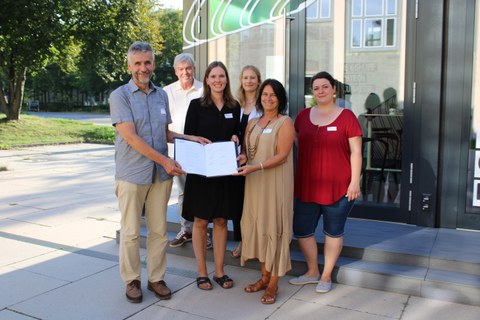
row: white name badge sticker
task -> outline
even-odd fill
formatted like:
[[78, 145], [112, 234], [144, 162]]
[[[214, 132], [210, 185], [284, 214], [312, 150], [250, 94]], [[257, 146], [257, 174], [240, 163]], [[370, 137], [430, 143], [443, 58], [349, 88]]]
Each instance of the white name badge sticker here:
[[272, 128], [266, 128], [268, 129], [264, 129], [263, 132], [264, 134], [268, 134], [272, 133]]
[[337, 127], [335, 126], [329, 126], [331, 127], [327, 127], [327, 131], [337, 131]]
[[161, 109], [160, 111], [162, 115], [165, 115], [166, 114], [166, 110], [165, 109]]
[[233, 118], [233, 114], [232, 113], [228, 113], [224, 115], [226, 119], [232, 119]]

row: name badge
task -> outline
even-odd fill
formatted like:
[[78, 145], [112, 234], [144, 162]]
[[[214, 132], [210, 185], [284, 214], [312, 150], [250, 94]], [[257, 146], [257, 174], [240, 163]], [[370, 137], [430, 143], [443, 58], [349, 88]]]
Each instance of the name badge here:
[[331, 127], [327, 127], [327, 131], [337, 131], [337, 127], [335, 126], [329, 126]]
[[263, 130], [263, 133], [266, 134], [270, 134], [272, 132], [272, 128], [267, 128]]
[[160, 112], [163, 116], [164, 115], [166, 114], [166, 110], [165, 109], [161, 109]]
[[233, 114], [232, 113], [228, 113], [224, 115], [226, 119], [233, 119]]

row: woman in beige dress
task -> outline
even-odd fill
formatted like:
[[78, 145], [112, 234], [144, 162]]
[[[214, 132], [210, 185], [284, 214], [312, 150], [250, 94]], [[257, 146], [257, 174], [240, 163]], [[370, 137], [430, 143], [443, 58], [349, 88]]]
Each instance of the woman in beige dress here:
[[293, 162], [292, 149], [295, 133], [293, 123], [289, 117], [284, 115], [287, 107], [287, 99], [285, 89], [279, 81], [271, 79], [266, 79], [261, 86], [257, 105], [262, 116], [249, 122], [246, 131], [244, 150], [238, 159], [241, 164], [247, 164], [238, 169], [238, 174], [246, 176], [244, 204], [241, 222], [242, 237], [241, 266], [249, 259], [258, 259], [261, 264], [262, 277], [256, 282], [245, 287], [246, 292], [256, 292], [265, 290], [260, 302], [267, 304], [271, 304], [275, 302], [277, 294], [279, 277], [284, 276], [291, 268], [289, 245], [292, 237], [293, 199]]

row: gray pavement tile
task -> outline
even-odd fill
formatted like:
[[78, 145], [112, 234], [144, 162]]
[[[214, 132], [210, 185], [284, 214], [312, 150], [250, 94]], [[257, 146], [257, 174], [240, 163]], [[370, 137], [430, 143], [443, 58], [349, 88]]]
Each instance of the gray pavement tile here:
[[418, 278], [405, 276], [401, 277], [393, 276], [389, 274], [381, 274], [373, 272], [366, 272], [361, 270], [346, 268], [341, 268], [336, 275], [336, 280], [338, 283], [347, 284], [360, 287], [367, 288], [389, 292], [394, 292], [402, 294], [415, 295], [421, 295], [421, 291], [423, 280]]
[[433, 300], [416, 297], [410, 297], [402, 316], [402, 320], [422, 320], [426, 319], [445, 320], [459, 319], [466, 320], [478, 320], [480, 316], [480, 308], [476, 306], [472, 306], [437, 300]]
[[100, 199], [92, 203], [87, 203], [75, 204], [65, 207], [43, 210], [38, 210], [34, 212], [15, 216], [15, 220], [38, 224], [48, 226], [57, 226], [87, 219], [101, 219], [114, 222], [119, 222], [120, 218], [119, 212], [109, 206], [111, 203]]
[[119, 227], [118, 223], [105, 220], [83, 219], [68, 223], [39, 230], [30, 233], [30, 237], [40, 240], [58, 244], [60, 246], [72, 246], [76, 247], [85, 242], [93, 240], [102, 237], [115, 238], [116, 231]]
[[16, 263], [9, 265], [13, 268], [47, 276], [55, 279], [73, 282], [118, 265], [118, 263], [111, 261], [89, 257], [83, 254], [78, 254], [60, 250], [52, 252]]
[[22, 206], [15, 203], [0, 203], [0, 219], [14, 218], [18, 216], [35, 212], [41, 210], [36, 208]]
[[289, 300], [271, 315], [268, 319], [283, 320], [299, 319], [304, 320], [332, 319], [353, 320], [380, 320], [393, 319], [387, 317], [349, 309], [326, 305], [320, 305], [315, 303], [300, 301]]
[[[432, 257], [439, 258], [457, 260], [466, 261], [474, 263], [480, 263], [480, 255], [478, 254], [480, 245], [480, 236], [479, 232], [475, 231], [448, 229], [442, 229], [444, 228], [438, 230], [438, 237], [432, 250], [431, 255]], [[478, 270], [479, 274], [480, 270]]]
[[[143, 302], [138, 304], [133, 304], [126, 301], [125, 294], [125, 287], [120, 278], [118, 268], [111, 268], [91, 276], [14, 305], [10, 307], [10, 309], [42, 319], [56, 320], [97, 319], [124, 319], [142, 310], [158, 301], [152, 292], [146, 289], [146, 272], [144, 268], [142, 275], [145, 280], [142, 282], [143, 295]], [[167, 274], [166, 281], [172, 290], [179, 290], [193, 280], [186, 278], [174, 275]]]
[[0, 259], [0, 266], [5, 266], [28, 259], [32, 257], [40, 256], [49, 252], [55, 251], [54, 249], [39, 245], [26, 242], [21, 242], [7, 238], [5, 234], [0, 232], [0, 246], [1, 250]]
[[[393, 319], [388, 317], [350, 309], [333, 306], [301, 301], [296, 301], [291, 299], [284, 304], [267, 319], [284, 320], [298, 319], [305, 320], [331, 319], [354, 320], [380, 320]], [[261, 317], [252, 319], [266, 319]]]
[[181, 310], [173, 310], [169, 308], [156, 305], [153, 305], [128, 318], [130, 320], [166, 320], [164, 319], [173, 320], [213, 320], [210, 318], [208, 318], [189, 313]]
[[[98, 253], [110, 255], [118, 257], [119, 251], [119, 246], [116, 242], [116, 240], [110, 237], [100, 237], [87, 241], [83, 242], [78, 245], [78, 248], [91, 250]], [[145, 249], [140, 249], [140, 252], [146, 254]]]
[[393, 264], [372, 261], [364, 260], [359, 260], [347, 258], [339, 258], [339, 259], [336, 265], [341, 267], [359, 270], [369, 271], [378, 273], [389, 274], [401, 275], [406, 277], [410, 277], [418, 279], [424, 279], [427, 274], [428, 268], [416, 266]]
[[430, 269], [425, 280], [432, 281], [450, 282], [456, 284], [475, 287], [480, 288], [480, 272], [476, 274], [469, 274], [446, 271]]
[[480, 294], [479, 296], [480, 279], [479, 275], [456, 274], [452, 272], [448, 272], [436, 270], [432, 270], [429, 274], [429, 276], [422, 285], [421, 293], [419, 296], [427, 298], [442, 300], [478, 306], [480, 306]]
[[[354, 219], [355, 223], [346, 223], [346, 229], [344, 245], [349, 246], [370, 249], [412, 254], [425, 255], [429, 254], [436, 239], [438, 229], [421, 227], [403, 224], [393, 223], [383, 223], [379, 224], [378, 222], [359, 219]], [[375, 232], [367, 232], [370, 230], [375, 230]]]
[[[253, 283], [260, 277], [260, 271], [244, 268], [230, 266], [226, 266], [225, 271], [235, 282], [234, 287], [230, 289], [222, 289], [219, 285], [212, 281], [214, 290], [208, 291], [197, 289], [195, 282], [175, 294], [175, 299], [164, 301], [159, 301], [157, 305], [176, 311], [181, 311], [201, 318], [218, 319], [227, 319], [231, 320], [240, 319], [264, 319], [270, 316], [279, 306], [287, 301], [294, 293], [298, 288], [288, 285], [286, 279], [282, 277], [279, 287], [279, 291], [276, 303], [271, 305], [263, 305], [260, 301], [263, 292], [251, 293], [245, 293], [244, 289], [248, 284]], [[209, 277], [212, 278], [212, 272]]]
[[55, 192], [45, 194], [38, 194], [38, 197], [34, 198], [20, 200], [16, 201], [19, 205], [42, 209], [49, 209], [63, 207], [68, 206], [73, 204], [88, 203], [94, 203], [103, 197], [96, 195], [87, 195], [85, 194], [81, 195], [73, 193], [64, 193], [59, 196], [59, 194]]
[[8, 266], [6, 267], [0, 267], [0, 286], [3, 290], [0, 290], [0, 309], [2, 309], [32, 298], [42, 296], [42, 294], [59, 287], [65, 286], [68, 282], [48, 277], [43, 275], [13, 268]]
[[5, 320], [32, 320], [32, 318], [28, 316], [20, 314], [20, 313], [12, 311], [7, 309], [2, 309], [4, 310], [0, 310], [0, 319]]
[[324, 294], [315, 293], [315, 285], [304, 285], [291, 299], [300, 300], [306, 302], [356, 311], [363, 313], [390, 318], [399, 319], [406, 303], [408, 299], [408, 295], [387, 292], [350, 286], [338, 284], [334, 283], [331, 291]]

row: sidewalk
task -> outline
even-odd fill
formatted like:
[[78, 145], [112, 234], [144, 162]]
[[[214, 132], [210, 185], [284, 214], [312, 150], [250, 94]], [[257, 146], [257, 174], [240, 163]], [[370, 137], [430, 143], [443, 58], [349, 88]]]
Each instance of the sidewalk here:
[[[282, 278], [277, 303], [268, 306], [260, 304], [261, 293], [245, 294], [242, 288], [257, 279], [260, 273], [256, 270], [227, 265], [226, 271], [235, 281], [235, 288], [224, 290], [214, 283], [214, 290], [209, 292], [198, 290], [195, 285], [196, 267], [194, 258], [169, 253], [166, 281], [175, 294], [170, 301], [160, 301], [147, 289], [145, 271], [143, 278], [144, 301], [140, 304], [129, 304], [124, 297], [125, 289], [118, 272], [118, 246], [115, 241], [116, 232], [119, 228], [119, 216], [116, 199], [113, 193], [114, 181], [113, 146], [86, 144], [36, 147], [19, 150], [0, 151], [0, 166], [8, 169], [0, 173], [0, 289], [0, 319], [100, 319], [230, 319], [368, 319], [479, 319], [480, 307], [427, 299], [407, 295], [338, 284], [327, 294], [315, 294], [313, 285], [296, 287], [288, 284], [289, 276]], [[213, 273], [213, 263], [208, 264], [209, 271]], [[143, 259], [146, 252], [142, 249]]]

